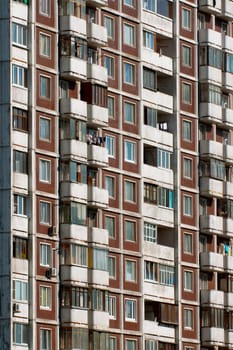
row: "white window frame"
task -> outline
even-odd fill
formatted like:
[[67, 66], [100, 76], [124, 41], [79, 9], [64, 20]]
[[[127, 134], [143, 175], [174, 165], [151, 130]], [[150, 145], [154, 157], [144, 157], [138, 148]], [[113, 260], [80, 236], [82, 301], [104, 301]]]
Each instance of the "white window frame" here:
[[39, 174], [40, 182], [52, 183], [51, 182], [51, 161], [49, 160], [40, 158], [39, 161]]
[[13, 280], [13, 294], [12, 296], [13, 300], [18, 301], [28, 302], [28, 282], [25, 280]]
[[[51, 119], [47, 118], [43, 116], [40, 116], [40, 135], [39, 133], [40, 140], [48, 142], [51, 141]], [[42, 125], [44, 123], [47, 125]]]
[[189, 254], [192, 255], [193, 253], [193, 235], [191, 233], [185, 232], [184, 231], [183, 238], [183, 249], [185, 254]]
[[27, 215], [27, 197], [20, 194], [14, 194], [14, 214], [17, 215], [26, 217]]
[[115, 177], [106, 175], [105, 178], [105, 187], [108, 192], [108, 196], [111, 198], [115, 198], [116, 196], [116, 187], [115, 183], [116, 185]]
[[12, 67], [12, 84], [20, 87], [24, 87], [25, 88], [27, 84], [27, 80], [26, 78], [27, 72], [27, 68], [24, 67], [16, 64], [13, 64]]
[[135, 299], [125, 299], [125, 320], [131, 322], [136, 322], [137, 320], [137, 304]]
[[45, 57], [50, 58], [51, 56], [51, 36], [47, 34], [40, 32], [39, 37], [39, 48], [40, 55]]
[[134, 124], [135, 124], [135, 112], [136, 108], [135, 104], [128, 101], [124, 101], [124, 119], [125, 123]]
[[130, 46], [134, 47], [135, 45], [135, 28], [134, 26], [127, 23], [124, 23], [123, 26], [123, 40], [124, 44]]
[[124, 159], [126, 162], [135, 163], [136, 163], [136, 143], [128, 140], [125, 140], [124, 143]]
[[27, 46], [27, 27], [19, 23], [13, 22], [12, 25], [12, 40], [13, 44], [26, 48]]
[[[108, 231], [109, 235], [109, 238], [114, 239], [116, 235], [116, 219], [115, 217], [106, 215], [105, 218], [105, 226]], [[108, 226], [107, 221], [108, 220], [112, 221], [110, 222], [112, 223]], [[111, 230], [108, 230], [108, 227], [110, 226], [111, 226]], [[113, 232], [110, 232], [111, 231]]]
[[137, 232], [137, 226], [135, 221], [129, 220], [125, 220], [125, 240], [127, 241], [136, 242]]
[[116, 297], [111, 295], [109, 297], [109, 318], [112, 319], [116, 319]]
[[116, 141], [115, 137], [110, 135], [106, 135], [106, 142], [105, 140], [106, 147], [108, 151], [108, 157], [115, 158], [116, 142]]
[[109, 339], [109, 350], [117, 350], [116, 347], [116, 337], [114, 337], [110, 336]]
[[166, 150], [160, 149], [158, 147], [158, 167], [165, 169], [170, 169], [170, 164], [171, 152], [170, 152]]
[[125, 261], [125, 281], [130, 282], [136, 282], [137, 278], [136, 277], [136, 273], [137, 265], [136, 261], [127, 259]]
[[188, 104], [191, 105], [192, 103], [192, 85], [191, 83], [183, 82], [182, 83], [182, 101], [184, 104]]
[[193, 162], [192, 158], [183, 157], [183, 177], [185, 178], [192, 179], [193, 169]]
[[40, 265], [43, 266], [49, 267], [51, 266], [52, 258], [52, 248], [50, 244], [44, 243], [40, 243]]
[[182, 28], [186, 30], [191, 31], [192, 26], [191, 15], [191, 10], [183, 7], [182, 10], [182, 16], [181, 14], [182, 20]]
[[104, 65], [107, 70], [108, 78], [114, 79], [115, 74], [114, 73], [115, 66], [114, 57], [105, 55], [104, 58]]
[[113, 96], [109, 96], [109, 94], [107, 98], [108, 112], [108, 117], [114, 119], [115, 115], [115, 98]]
[[127, 84], [131, 85], [135, 85], [135, 65], [131, 63], [127, 62], [124, 62], [123, 64], [124, 70], [123, 68], [124, 76], [124, 83]]
[[41, 98], [45, 99], [50, 100], [51, 96], [51, 77], [42, 75], [40, 75], [40, 98]]
[[52, 306], [52, 288], [49, 286], [40, 285], [40, 309], [42, 309], [51, 310]]
[[184, 216], [187, 216], [192, 217], [193, 215], [193, 197], [188, 195], [184, 195], [183, 198], [183, 212]]
[[51, 5], [50, 0], [40, 0], [39, 9], [40, 14], [47, 16], [50, 16], [51, 9]]
[[[46, 329], [40, 328], [40, 350], [52, 350], [52, 333], [51, 329]], [[45, 339], [45, 347], [43, 343], [43, 338], [45, 335], [44, 341]]]
[[188, 270], [184, 270], [184, 290], [187, 291], [192, 292], [193, 290], [193, 271]]
[[[188, 120], [183, 120], [182, 122], [183, 136], [183, 140], [187, 142], [192, 142], [192, 122]], [[188, 135], [189, 133], [190, 137]], [[188, 127], [189, 124], [189, 129]]]
[[192, 65], [192, 49], [191, 47], [186, 45], [182, 45], [182, 63], [184, 66], [191, 67]]
[[184, 309], [184, 328], [187, 329], [193, 329], [194, 322], [193, 317], [193, 309], [185, 308]]
[[[124, 198], [126, 202], [131, 202], [135, 203], [136, 201], [136, 183], [132, 181], [126, 180], [125, 179], [124, 186]], [[130, 188], [127, 188], [127, 186], [130, 186]]]
[[[23, 345], [28, 345], [28, 340], [29, 336], [28, 331], [28, 324], [24, 323], [16, 322], [14, 323], [13, 324], [13, 333], [14, 331], [13, 342], [14, 344]], [[28, 339], [24, 339], [25, 333], [26, 331], [26, 338]], [[20, 341], [18, 341], [18, 340], [18, 335], [20, 339]], [[16, 328], [18, 328], [18, 332], [17, 330]]]
[[114, 17], [104, 16], [104, 26], [107, 30], [107, 34], [108, 38], [114, 39], [114, 18], [112, 18]]
[[[51, 202], [44, 201], [40, 201], [40, 224], [47, 225], [51, 225]], [[42, 211], [46, 210], [46, 213]]]
[[126, 339], [125, 342], [125, 350], [136, 350], [137, 346], [137, 341], [133, 339]]
[[152, 223], [146, 222], [144, 222], [144, 241], [150, 242], [152, 243], [156, 243], [157, 241], [157, 225]]
[[112, 279], [116, 279], [116, 257], [114, 256], [109, 256], [108, 260], [109, 270], [109, 278]]
[[154, 43], [154, 33], [146, 30], [143, 30], [143, 45], [144, 47], [153, 51], [154, 51], [155, 48]]

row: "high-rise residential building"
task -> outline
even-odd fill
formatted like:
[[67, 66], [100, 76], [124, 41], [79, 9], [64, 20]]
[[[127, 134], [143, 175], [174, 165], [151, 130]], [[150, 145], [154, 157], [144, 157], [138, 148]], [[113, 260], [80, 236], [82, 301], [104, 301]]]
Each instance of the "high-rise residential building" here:
[[233, 348], [233, 0], [0, 0], [0, 350], [221, 350]]

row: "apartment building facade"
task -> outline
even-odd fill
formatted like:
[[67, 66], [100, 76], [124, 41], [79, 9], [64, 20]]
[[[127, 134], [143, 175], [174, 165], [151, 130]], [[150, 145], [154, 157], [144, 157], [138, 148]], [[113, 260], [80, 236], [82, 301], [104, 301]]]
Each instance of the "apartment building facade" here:
[[0, 349], [122, 350], [233, 349], [233, 291], [232, 287], [233, 265], [232, 239], [233, 235], [233, 179], [232, 175], [233, 155], [233, 2], [229, 0], [142, 0], [35, 0], [2, 0], [0, 4], [0, 161], [0, 345]]

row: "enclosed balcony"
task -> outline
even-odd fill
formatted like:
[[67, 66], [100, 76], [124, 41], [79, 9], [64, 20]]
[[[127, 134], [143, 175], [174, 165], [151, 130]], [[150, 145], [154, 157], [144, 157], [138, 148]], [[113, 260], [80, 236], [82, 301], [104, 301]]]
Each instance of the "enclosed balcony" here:
[[205, 156], [209, 158], [209, 157], [218, 158], [222, 159], [224, 154], [223, 151], [223, 145], [222, 143], [211, 140], [201, 140], [200, 143], [200, 156], [204, 157]]
[[69, 32], [73, 34], [75, 33], [82, 36], [86, 37], [87, 34], [86, 21], [85, 19], [73, 16], [60, 16], [59, 20], [60, 26], [60, 32], [63, 34], [67, 32]]
[[109, 240], [108, 239], [108, 232], [107, 230], [96, 227], [89, 227], [88, 239], [90, 243], [91, 242], [102, 245], [108, 245]]
[[213, 0], [199, 0], [199, 9], [204, 12], [212, 14], [220, 14], [222, 9], [222, 0], [216, 0], [214, 3]]
[[158, 144], [165, 145], [171, 147], [170, 151], [172, 151], [173, 145], [173, 134], [167, 131], [161, 130], [151, 126], [147, 125], [143, 125], [142, 130], [142, 137], [146, 140], [154, 142]]
[[160, 207], [156, 205], [144, 203], [142, 207], [142, 212], [143, 216], [155, 219], [156, 221], [157, 219], [157, 223], [163, 226], [173, 227], [174, 225], [174, 214], [173, 209], [169, 208]]
[[159, 182], [157, 183], [161, 183], [166, 184], [171, 186], [172, 189], [173, 185], [173, 170], [169, 169], [158, 168], [158, 167], [145, 164], [143, 164], [142, 176], [147, 179], [149, 179]]
[[89, 21], [87, 28], [87, 37], [88, 43], [96, 47], [102, 47], [106, 46], [108, 41], [107, 34], [107, 30], [105, 27], [95, 23], [91, 21]]
[[95, 186], [88, 186], [88, 205], [93, 207], [102, 208], [106, 208], [108, 205], [108, 191]]
[[170, 18], [161, 15], [155, 12], [150, 11], [148, 7], [149, 2], [148, 1], [144, 1], [143, 11], [142, 16], [142, 22], [146, 24], [151, 23], [152, 23], [155, 28], [156, 33], [160, 34], [169, 38], [173, 38], [173, 20]]
[[60, 224], [60, 233], [61, 239], [69, 239], [83, 241], [87, 241], [88, 239], [88, 230], [87, 226], [71, 224]]
[[144, 320], [143, 323], [143, 333], [160, 337], [160, 339], [164, 339], [167, 341], [175, 342], [175, 327], [173, 326], [163, 325], [159, 325], [158, 322], [154, 321]]
[[214, 179], [207, 177], [201, 177], [200, 180], [200, 194], [203, 196], [205, 196], [223, 197], [224, 193], [223, 188], [224, 190], [224, 185], [225, 183], [223, 181]]
[[28, 21], [28, 10], [29, 0], [25, 0], [25, 2], [19, 2], [13, 1], [11, 4], [11, 16], [17, 18], [22, 19], [20, 20]]
[[211, 252], [204, 252], [200, 254], [200, 261], [201, 269], [207, 271], [223, 271], [224, 269], [224, 255], [222, 254]]
[[107, 167], [108, 165], [108, 152], [106, 148], [104, 147], [99, 146], [91, 144], [89, 145], [88, 146], [88, 161], [89, 165], [99, 167]]
[[214, 67], [208, 66], [200, 66], [199, 69], [199, 81], [202, 82], [206, 82], [206, 81], [210, 82], [214, 84], [222, 84], [222, 70]]
[[205, 216], [200, 216], [200, 229], [203, 233], [214, 234], [223, 234], [223, 217], [214, 215], [209, 215]]
[[225, 19], [230, 20], [232, 21], [233, 19], [233, 4], [231, 0], [222, 0], [222, 14]]
[[229, 72], [223, 72], [222, 75], [222, 83], [223, 89], [227, 91], [228, 92], [232, 92], [233, 90], [233, 74]]
[[222, 107], [221, 105], [213, 104], [214, 103], [201, 102], [200, 105], [199, 116], [205, 120], [213, 121], [214, 123], [221, 124], [222, 122]]
[[73, 159], [82, 161], [86, 161], [87, 157], [87, 143], [70, 139], [72, 140], [61, 140], [60, 143], [60, 152], [62, 157], [68, 158], [72, 157]]
[[170, 95], [159, 91], [153, 91], [144, 88], [142, 91], [142, 99], [150, 103], [156, 104], [156, 108], [162, 111], [169, 113], [173, 113], [173, 96]]
[[89, 126], [96, 127], [106, 127], [108, 124], [108, 109], [104, 107], [99, 106], [94, 104], [88, 104], [87, 106], [88, 124]]
[[98, 64], [92, 63], [88, 63], [87, 66], [87, 79], [92, 81], [93, 83], [104, 84], [102, 85], [107, 85], [108, 80], [107, 69], [104, 67]]
[[19, 104], [28, 105], [28, 89], [24, 87], [12, 86], [11, 90], [12, 92], [12, 101], [19, 103]]
[[[219, 46], [221, 49], [222, 45], [222, 34], [211, 29], [200, 29], [199, 32], [199, 43], [202, 44], [207, 44], [213, 46]], [[210, 1], [212, 0], [208, 0], [206, 1]]]
[[104, 330], [108, 329], [109, 325], [109, 314], [108, 312], [93, 310], [89, 310], [89, 316], [88, 314], [89, 324], [90, 326], [97, 330]]
[[163, 50], [161, 48], [159, 53], [153, 51], [145, 48], [143, 48], [142, 51], [142, 61], [149, 64], [154, 66], [153, 68], [157, 71], [161, 72], [168, 75], [172, 76], [173, 72], [173, 65], [172, 58], [169, 57], [163, 54]]
[[230, 128], [233, 128], [233, 109], [225, 108], [223, 110], [223, 121], [226, 126]]
[[28, 232], [28, 218], [27, 216], [19, 215], [13, 215], [12, 218], [11, 224], [12, 230], [17, 231]]
[[20, 189], [25, 190], [25, 193], [27, 193], [28, 189], [28, 176], [29, 175], [25, 174], [14, 172], [13, 175], [13, 186], [16, 188]]
[[81, 80], [86, 80], [87, 76], [87, 70], [86, 61], [82, 59], [75, 57], [62, 56], [60, 59], [60, 73], [61, 77], [68, 79]]
[[14, 273], [27, 275], [28, 273], [28, 260], [26, 259], [13, 258], [12, 261], [11, 267], [11, 271]]
[[78, 322], [84, 324], [88, 324], [88, 310], [86, 309], [76, 308], [71, 308], [61, 307], [61, 323], [65, 325], [72, 323], [74, 324]]
[[149, 256], [155, 256], [159, 259], [170, 261], [174, 262], [174, 248], [172, 247], [167, 246], [159, 244], [152, 244], [145, 241], [144, 240], [143, 247], [143, 254]]
[[97, 285], [108, 286], [109, 284], [109, 273], [107, 271], [94, 269], [89, 269], [88, 272], [88, 279], [89, 283], [91, 283]]
[[61, 99], [60, 100], [60, 114], [63, 115], [67, 115], [75, 117], [81, 117], [86, 118], [87, 116], [87, 103], [84, 101], [78, 99], [72, 98], [63, 98]]
[[60, 195], [63, 199], [67, 198], [79, 200], [84, 201], [84, 202], [87, 201], [87, 186], [86, 184], [78, 183], [74, 183], [66, 181], [67, 182], [61, 182], [60, 187]]
[[211, 346], [209, 345], [220, 346], [224, 346], [225, 339], [224, 328], [208, 327], [202, 327], [201, 330], [201, 337], [202, 345]]
[[201, 290], [201, 305], [204, 306], [223, 307], [224, 305], [224, 293], [223, 291], [215, 290], [210, 290], [205, 289]]
[[88, 268], [86, 267], [71, 265], [61, 265], [60, 268], [60, 273], [61, 281], [64, 282], [70, 282], [72, 281], [74, 283], [80, 282], [87, 283], [88, 281]]
[[160, 298], [174, 300], [175, 296], [175, 290], [174, 285], [163, 285], [163, 284], [146, 281], [144, 281], [143, 285], [144, 295], [151, 296], [155, 296], [158, 298]]

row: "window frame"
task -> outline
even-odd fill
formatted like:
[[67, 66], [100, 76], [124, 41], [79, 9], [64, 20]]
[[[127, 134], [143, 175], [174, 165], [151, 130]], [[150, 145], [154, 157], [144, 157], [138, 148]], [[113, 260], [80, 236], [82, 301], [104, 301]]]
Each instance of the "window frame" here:
[[136, 153], [137, 151], [137, 146], [136, 142], [132, 141], [126, 139], [125, 141], [124, 139], [124, 160], [125, 162], [134, 163], [134, 165], [137, 161]]
[[12, 85], [17, 86], [23, 88], [27, 88], [27, 68], [23, 66], [13, 63], [12, 66]]
[[[114, 279], [115, 281], [116, 277], [116, 257], [111, 255], [110, 254], [108, 258], [109, 272], [109, 279]], [[111, 260], [111, 264], [110, 262]]]
[[128, 124], [135, 124], [136, 107], [136, 104], [128, 101], [124, 101], [124, 122]]
[[51, 13], [51, 1], [49, 0], [40, 0], [39, 7], [39, 11], [41, 15], [45, 16], [50, 17]]
[[[108, 117], [112, 119], [116, 118], [115, 117], [115, 97], [108, 95], [107, 98], [108, 113]], [[111, 100], [111, 104], [110, 102]]]
[[[137, 303], [136, 299], [131, 299], [125, 298], [125, 321], [130, 322], [136, 322], [137, 320]], [[127, 307], [129, 307], [128, 311], [127, 308]]]
[[110, 319], [114, 319], [115, 321], [116, 317], [116, 296], [110, 295], [109, 296], [109, 317]]
[[[107, 229], [108, 231], [109, 238], [111, 239], [115, 239], [116, 237], [116, 218], [113, 216], [106, 215], [105, 218], [105, 229]], [[107, 224], [107, 220], [109, 220], [107, 219], [112, 220], [112, 222], [110, 226], [108, 226]], [[112, 231], [112, 232], [110, 232], [111, 230], [108, 230], [108, 228], [109, 227], [111, 226], [112, 227]]]
[[[193, 235], [191, 233], [185, 232], [183, 234], [183, 250], [185, 254], [193, 255]], [[187, 242], [186, 240], [187, 237]]]
[[[136, 203], [136, 182], [127, 180], [124, 180], [124, 200], [125, 202]], [[130, 199], [127, 195], [126, 196], [127, 192], [130, 190], [131, 194], [130, 192]], [[128, 185], [132, 186], [132, 188], [128, 189], [128, 191], [127, 190], [126, 186]]]
[[106, 175], [105, 176], [105, 188], [108, 192], [108, 197], [114, 199], [116, 198], [116, 178], [114, 176]]
[[[192, 158], [184, 157], [183, 158], [183, 177], [187, 179], [192, 179], [193, 177], [193, 160]], [[188, 168], [187, 165], [187, 164], [189, 164]]]
[[[52, 212], [52, 206], [51, 202], [40, 200], [40, 224], [44, 225], [51, 226]], [[42, 218], [42, 212], [44, 209], [43, 210], [42, 205], [45, 205], [46, 209], [46, 216], [48, 219], [47, 221], [43, 221]]]
[[194, 323], [194, 318], [193, 309], [188, 308], [184, 308], [184, 328], [187, 329], [193, 329]]
[[131, 85], [135, 85], [135, 65], [131, 63], [127, 62], [123, 62], [123, 68], [124, 66], [123, 73], [124, 78], [123, 80], [125, 84]]
[[[157, 241], [157, 225], [153, 223], [148, 222], [144, 222], [144, 241], [152, 243], [156, 243]], [[150, 232], [154, 233], [155, 234], [150, 234]], [[148, 234], [145, 232], [149, 232]], [[146, 227], [147, 226], [149, 227]]]
[[182, 65], [190, 68], [192, 67], [192, 47], [184, 44], [182, 44]]
[[50, 286], [40, 285], [39, 288], [40, 307], [40, 309], [47, 310], [51, 310], [52, 308], [52, 287]]
[[[192, 121], [183, 119], [182, 122], [182, 137], [185, 142], [192, 142]], [[189, 131], [187, 127], [187, 126], [189, 125]], [[188, 137], [188, 134], [190, 134], [190, 137]], [[185, 126], [186, 123], [186, 128]]]
[[[52, 350], [52, 333], [51, 329], [40, 328], [40, 350]], [[42, 333], [42, 332], [45, 333], [46, 343], [44, 348], [44, 345], [42, 343], [43, 338]]]
[[[114, 60], [115, 61], [114, 57], [108, 55], [104, 55], [104, 67], [106, 68], [107, 72], [108, 78], [113, 79], [115, 78], [115, 64]], [[108, 60], [108, 65], [107, 63]]]
[[41, 242], [40, 245], [40, 266], [49, 267], [51, 266], [52, 260], [52, 248], [51, 244], [45, 243], [46, 242]]
[[28, 42], [28, 31], [27, 26], [24, 25], [20, 23], [14, 22], [12, 22], [12, 43], [17, 46], [19, 46], [23, 48], [27, 48]]
[[184, 270], [184, 290], [189, 292], [193, 292], [193, 285], [194, 281], [193, 280], [193, 275], [194, 277], [193, 271], [188, 270]]
[[53, 79], [49, 76], [45, 76], [47, 75], [40, 74], [40, 80], [39, 78], [40, 84], [40, 98], [48, 100], [52, 99], [51, 98], [51, 81]]
[[126, 259], [125, 260], [125, 281], [132, 283], [136, 283], [137, 281], [137, 262], [136, 260]]
[[134, 25], [124, 22], [123, 25], [123, 41], [124, 45], [131, 46], [131, 47], [135, 47], [135, 42], [136, 38], [135, 35], [135, 31], [136, 29]]
[[51, 183], [51, 160], [40, 158], [39, 161], [39, 176], [40, 182], [47, 183]]
[[189, 31], [193, 30], [192, 29], [192, 24], [191, 13], [191, 9], [185, 8], [187, 7], [182, 7], [181, 22], [182, 29]]
[[[43, 116], [40, 116], [39, 119], [39, 130], [40, 130], [39, 134], [39, 138], [41, 141], [50, 142], [51, 142], [51, 119]], [[41, 122], [43, 121], [49, 124], [45, 125], [47, 126], [42, 126]], [[43, 134], [46, 135], [44, 134], [49, 135], [44, 137], [43, 138]], [[47, 132], [47, 127], [48, 127], [48, 131]], [[43, 132], [44, 129], [46, 132]]]
[[[22, 345], [29, 345], [29, 339], [28, 328], [28, 324], [25, 323], [15, 322], [13, 324], [13, 344]], [[16, 327], [19, 326], [20, 329], [17, 331]], [[20, 341], [18, 341], [18, 336], [20, 337]], [[20, 330], [20, 335], [19, 333]]]
[[[103, 22], [104, 22], [104, 26], [107, 30], [107, 37], [111, 39], [114, 39], [114, 18], [109, 16], [104, 15]], [[108, 23], [106, 22], [109, 21]]]
[[184, 82], [183, 80], [182, 85], [182, 103], [189, 105], [192, 105], [192, 84], [187, 82]]
[[39, 35], [39, 52], [40, 56], [47, 58], [51, 58], [51, 35], [44, 33], [45, 32], [40, 32]]
[[154, 33], [145, 29], [143, 31], [143, 47], [149, 49], [153, 51], [155, 51], [155, 47], [154, 42], [155, 40]]
[[[124, 222], [125, 234], [125, 240], [131, 242], [136, 242], [137, 238], [137, 222], [135, 221], [126, 219]], [[127, 227], [128, 223], [131, 227], [132, 224], [132, 231], [131, 229], [128, 231]]]
[[[192, 217], [193, 215], [193, 197], [190, 195], [184, 194], [183, 197], [183, 215], [188, 217]], [[189, 203], [186, 201], [189, 200]], [[188, 207], [187, 206], [188, 204]], [[187, 210], [188, 209], [188, 212]]]
[[116, 140], [115, 136], [110, 135], [106, 135], [105, 138], [105, 145], [107, 149], [108, 153], [108, 157], [111, 158], [115, 158], [116, 152]]

